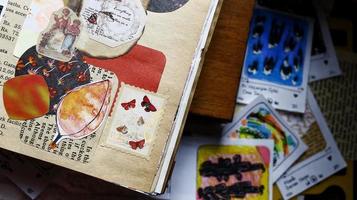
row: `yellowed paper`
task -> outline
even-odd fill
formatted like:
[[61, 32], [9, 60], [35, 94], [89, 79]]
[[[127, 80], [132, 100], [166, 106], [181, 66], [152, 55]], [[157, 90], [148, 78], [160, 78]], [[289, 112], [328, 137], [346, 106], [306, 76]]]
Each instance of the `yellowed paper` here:
[[[164, 155], [167, 142], [172, 130], [179, 105], [184, 107], [188, 105], [180, 105], [180, 101], [185, 88], [186, 81], [190, 75], [191, 65], [196, 62], [194, 57], [202, 55], [195, 51], [201, 39], [201, 35], [212, 1], [202, 0], [192, 0], [176, 11], [168, 13], [156, 13], [148, 12], [144, 33], [138, 42], [139, 45], [161, 52], [165, 56], [166, 64], [156, 94], [161, 97], [166, 97], [164, 111], [156, 118], [161, 120], [153, 127], [158, 127], [155, 131], [150, 150], [144, 157], [131, 154], [115, 148], [110, 148], [100, 145], [105, 138], [101, 130], [104, 126], [94, 134], [82, 139], [73, 141], [69, 139], [63, 140], [56, 149], [49, 148], [56, 131], [54, 116], [45, 116], [41, 118], [28, 121], [17, 121], [9, 120], [3, 106], [0, 110], [0, 126], [1, 134], [0, 147], [53, 163], [111, 182], [127, 187], [147, 192], [152, 192], [156, 185], [158, 172]], [[13, 78], [17, 59], [13, 55], [16, 37], [9, 35], [15, 39], [7, 40], [0, 39], [1, 47], [6, 46], [7, 54], [1, 54], [1, 67], [7, 72], [2, 80]], [[108, 79], [112, 74], [101, 69], [91, 66], [90, 70], [93, 81]], [[12, 23], [17, 22], [20, 28], [26, 16], [16, 15], [6, 12], [6, 18], [11, 18]], [[29, 1], [11, 0], [22, 6], [27, 8], [31, 5]], [[120, 106], [114, 93], [118, 90], [113, 89], [112, 102], [116, 102], [115, 106]], [[108, 120], [115, 121], [115, 110], [111, 110]], [[121, 87], [122, 80], [119, 74], [117, 83], [113, 82], [116, 87]], [[140, 100], [137, 105], [145, 109]], [[5, 34], [3, 30], [0, 34]]]

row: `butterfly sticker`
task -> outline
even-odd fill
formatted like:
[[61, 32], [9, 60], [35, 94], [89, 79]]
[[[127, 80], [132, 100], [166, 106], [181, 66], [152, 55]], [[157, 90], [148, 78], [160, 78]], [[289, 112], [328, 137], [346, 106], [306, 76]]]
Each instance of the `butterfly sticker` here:
[[98, 16], [96, 13], [94, 13], [87, 19], [89, 23], [97, 25], [95, 24], [97, 24], [97, 20]]
[[133, 150], [137, 150], [139, 147], [139, 149], [143, 149], [145, 144], [145, 139], [142, 140], [134, 142], [136, 141], [129, 141], [129, 144]]
[[129, 109], [137, 107], [136, 106], [136, 101], [134, 98], [133, 100], [127, 103], [122, 103], [121, 105], [125, 110], [129, 110]]
[[144, 125], [145, 123], [144, 118], [142, 117], [140, 117], [137, 122], [137, 125], [140, 126]]
[[125, 126], [121, 126], [116, 129], [117, 131], [123, 134], [127, 134], [128, 132], [128, 128], [124, 125]]
[[146, 112], [155, 112], [157, 111], [156, 107], [152, 104], [147, 96], [145, 96], [144, 95], [143, 100], [141, 104], [142, 107], [144, 107]]

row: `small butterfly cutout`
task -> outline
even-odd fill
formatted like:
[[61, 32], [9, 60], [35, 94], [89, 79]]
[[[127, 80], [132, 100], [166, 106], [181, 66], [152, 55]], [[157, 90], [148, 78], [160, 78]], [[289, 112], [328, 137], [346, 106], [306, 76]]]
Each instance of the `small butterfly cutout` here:
[[144, 107], [146, 112], [155, 112], [157, 111], [156, 107], [152, 104], [147, 96], [145, 96], [144, 95], [143, 100], [141, 104], [142, 107]]
[[97, 24], [97, 20], [98, 16], [96, 13], [94, 13], [87, 19], [89, 23], [97, 25], [95, 24]]
[[122, 103], [121, 105], [125, 110], [129, 110], [129, 109], [137, 107], [136, 106], [136, 101], [134, 98], [133, 100], [127, 103]]
[[145, 144], [145, 139], [142, 140], [134, 142], [136, 141], [129, 141], [129, 144], [133, 150], [137, 150], [139, 147], [139, 149], [143, 149]]
[[142, 117], [140, 117], [137, 122], [137, 125], [140, 126], [144, 125], [145, 123], [144, 118]]
[[124, 125], [125, 126], [121, 126], [116, 129], [117, 131], [123, 134], [127, 134], [128, 132], [128, 128]]

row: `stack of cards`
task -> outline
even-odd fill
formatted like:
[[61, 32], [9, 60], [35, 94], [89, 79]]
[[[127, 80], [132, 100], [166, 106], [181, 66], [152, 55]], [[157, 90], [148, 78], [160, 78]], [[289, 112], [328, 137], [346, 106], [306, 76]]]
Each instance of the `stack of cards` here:
[[[226, 126], [223, 132], [223, 137], [233, 142], [243, 139], [272, 139], [274, 143], [272, 181], [278, 185], [284, 199], [289, 199], [318, 183], [345, 167], [345, 162], [322, 115], [318, 105], [308, 86], [308, 82], [329, 78], [341, 74], [336, 55], [328, 28], [325, 15], [316, 5], [315, 19], [288, 14], [259, 7], [255, 8], [250, 30], [245, 61], [243, 66], [242, 75], [237, 102], [247, 106], [237, 112], [234, 122]], [[279, 113], [273, 109], [278, 109]]]
[[308, 82], [327, 78], [341, 74], [328, 30], [324, 13], [318, 9], [314, 28], [314, 20], [258, 7], [255, 11], [251, 26], [246, 55], [237, 101], [239, 104], [233, 122], [224, 126], [221, 138], [212, 139], [202, 138], [185, 138], [178, 153], [176, 165], [167, 194], [162, 199], [196, 199], [200, 200], [221, 199], [243, 199], [272, 200], [272, 185], [276, 183], [284, 199], [290, 199], [317, 184], [346, 167], [346, 163], [341, 154], [315, 99], [308, 86]]

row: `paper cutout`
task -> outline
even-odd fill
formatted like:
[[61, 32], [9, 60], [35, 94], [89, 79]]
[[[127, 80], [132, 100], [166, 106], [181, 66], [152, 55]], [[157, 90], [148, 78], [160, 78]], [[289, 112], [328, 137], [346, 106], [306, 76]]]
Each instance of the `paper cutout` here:
[[[40, 117], [33, 120], [29, 120], [21, 122], [15, 122], [20, 126], [17, 133], [19, 139], [25, 146], [30, 147], [43, 153], [46, 152], [47, 155], [54, 159], [61, 159], [77, 163], [78, 164], [86, 164], [92, 161], [97, 150], [99, 141], [102, 136], [106, 117], [103, 122], [95, 132], [83, 138], [73, 138], [63, 139], [67, 137], [59, 138], [62, 139], [58, 144], [52, 143], [58, 135], [59, 128], [57, 124], [57, 116], [52, 114]], [[89, 70], [91, 73], [91, 79], [92, 83], [102, 82], [104, 80], [109, 80], [113, 89], [111, 90], [110, 97], [115, 97], [119, 83], [117, 78], [113, 73], [93, 66], [89, 66]], [[61, 99], [62, 101], [72, 90], [76, 91], [78, 88], [88, 86], [88, 84], [77, 87], [68, 91]], [[74, 101], [79, 105], [81, 97]], [[109, 105], [112, 105], [114, 98], [110, 98], [111, 102]], [[93, 104], [97, 102], [93, 100], [89, 103]], [[78, 114], [83, 114], [85, 109], [84, 109]], [[89, 121], [90, 116], [84, 121]], [[94, 126], [95, 121], [94, 119], [92, 125]], [[100, 93], [100, 95], [104, 95], [106, 93]], [[90, 97], [88, 94], [86, 97]], [[74, 137], [73, 135], [68, 137]], [[109, 108], [107, 108], [108, 112]]]
[[144, 96], [141, 105], [143, 107], [146, 112], [155, 112], [157, 111], [156, 107], [152, 104], [147, 96]]
[[82, 22], [72, 10], [66, 7], [53, 13], [51, 17], [47, 28], [42, 32], [38, 41], [36, 50], [41, 54], [47, 57], [65, 62], [67, 62], [71, 60], [75, 50], [75, 46], [78, 39], [80, 35], [82, 27]]
[[255, 9], [247, 46], [247, 51], [244, 64], [237, 102], [239, 103], [248, 104], [253, 101], [256, 97], [262, 95], [272, 103], [273, 107], [283, 110], [303, 113], [305, 110], [307, 85], [310, 66], [310, 57], [313, 25], [311, 21], [307, 19], [280, 13], [265, 9]]
[[85, 24], [86, 29], [81, 36], [76, 47], [82, 51], [93, 57], [100, 58], [114, 58], [127, 53], [137, 42], [143, 34], [147, 18], [146, 9], [140, 0], [123, 0], [119, 1], [115, 0], [88, 0], [83, 3], [80, 14], [81, 19]]
[[46, 82], [42, 76], [36, 75], [22, 75], [9, 80], [4, 83], [3, 98], [3, 102], [7, 113], [10, 119], [19, 120], [27, 120], [36, 118], [45, 115], [49, 110], [50, 101], [49, 96], [50, 96], [48, 87]]
[[75, 88], [89, 83], [91, 78], [89, 69], [89, 65], [82, 61], [83, 58], [80, 52], [76, 51], [70, 62], [65, 62], [57, 61], [53, 59], [39, 55], [36, 50], [35, 45], [24, 53], [19, 60], [16, 66], [15, 76], [30, 74], [37, 74], [42, 76], [46, 81], [49, 88], [50, 96], [50, 109], [48, 114], [55, 114], [58, 104], [63, 96], [69, 91]]
[[[120, 79], [122, 81], [126, 83], [149, 91], [156, 92], [158, 89], [165, 67], [166, 62], [166, 58], [163, 53], [150, 48], [145, 47], [140, 45], [135, 45], [131, 50], [131, 51], [124, 55], [114, 59], [98, 59], [87, 57], [85, 57], [85, 61], [89, 64], [103, 68], [111, 71], [115, 73]], [[142, 100], [138, 100], [139, 103]]]
[[101, 125], [106, 117], [108, 110], [110, 99], [111, 88], [111, 84], [109, 80], [105, 80], [99, 82], [93, 83], [79, 87], [69, 92], [63, 99], [60, 103], [58, 108], [57, 115], [57, 123], [58, 129], [56, 137], [55, 137], [51, 146], [58, 144], [61, 140], [67, 138], [76, 139], [80, 139], [85, 137], [95, 132]]
[[270, 176], [271, 157], [272, 153], [268, 147], [262, 146], [257, 146], [241, 145], [237, 146], [213, 145], [206, 145], [200, 147], [198, 151], [197, 168], [197, 200], [208, 200], [217, 197], [216, 199], [229, 199], [234, 198], [258, 200], [263, 199], [268, 199], [271, 195], [269, 190], [270, 182], [269, 178]]
[[113, 48], [134, 40], [137, 40], [142, 35], [146, 20], [146, 15], [145, 10], [140, 0], [123, 0], [119, 1], [115, 0], [87, 0], [83, 5], [81, 15], [82, 19], [86, 21], [86, 27], [89, 38]]
[[231, 139], [232, 141], [236, 141], [242, 138], [253, 139], [274, 139], [273, 175], [272, 173], [273, 181], [274, 182], [302, 155], [307, 148], [301, 139], [296, 135], [279, 115], [263, 97], [259, 97], [249, 105], [240, 111], [233, 123], [227, 125], [224, 130], [224, 137]]
[[126, 110], [128, 110], [136, 107], [136, 100], [134, 99], [129, 102], [127, 103], [121, 103], [121, 106]]
[[186, 4], [189, 0], [150, 0], [148, 10], [152, 12], [163, 13], [171, 12], [175, 11], [179, 9]]
[[[104, 131], [107, 135], [103, 145], [112, 148], [140, 156], [149, 157], [151, 148], [155, 141], [155, 133], [161, 121], [165, 106], [166, 100], [162, 97], [156, 94], [124, 84], [121, 87], [118, 97], [116, 101], [118, 105], [114, 108], [112, 116], [108, 120], [108, 125]], [[156, 106], [156, 112], [148, 112], [141, 106], [136, 106], [135, 108], [127, 109], [120, 104], [134, 100], [137, 102], [141, 101], [146, 96], [150, 101], [150, 102]]]
[[134, 142], [136, 141], [129, 141], [129, 144], [133, 150], [135, 150], [139, 148], [139, 149], [143, 149], [145, 144], [145, 139], [142, 140]]

